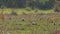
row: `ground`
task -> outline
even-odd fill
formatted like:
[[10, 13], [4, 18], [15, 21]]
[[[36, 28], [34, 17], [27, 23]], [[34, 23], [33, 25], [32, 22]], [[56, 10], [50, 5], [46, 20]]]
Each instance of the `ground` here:
[[[10, 11], [13, 11], [11, 9], [6, 9], [6, 11], [4, 10], [5, 17], [4, 20], [0, 18], [0, 34], [60, 34], [60, 14], [57, 14], [53, 10], [49, 10], [49, 13], [48, 10], [37, 10], [38, 12], [32, 12], [32, 11], [36, 11], [36, 10], [27, 10], [27, 9], [16, 9], [17, 10], [17, 13], [18, 15], [8, 15], [8, 14], [11, 14], [11, 12]], [[24, 11], [26, 14], [23, 14]], [[42, 12], [42, 11], [45, 11], [45, 12]], [[42, 13], [41, 15], [40, 13]], [[9, 11], [9, 12], [8, 12]], [[26, 11], [26, 12], [25, 11]], [[52, 11], [53, 11], [53, 12]], [[1, 15], [0, 16], [1, 16]]]

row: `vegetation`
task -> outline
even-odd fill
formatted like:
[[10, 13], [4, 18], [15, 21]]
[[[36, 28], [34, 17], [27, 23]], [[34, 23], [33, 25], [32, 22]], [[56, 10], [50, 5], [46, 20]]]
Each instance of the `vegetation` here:
[[[16, 14], [24, 14], [22, 13], [28, 14], [32, 14], [30, 13], [35, 14], [41, 14], [39, 13], [48, 14], [55, 13], [54, 10], [55, 9], [46, 10], [42, 10], [36, 9], [32, 10], [31, 8], [27, 8], [23, 9], [24, 8], [21, 9], [17, 8], [19, 9], [15, 9], [7, 8], [9, 9], [6, 8], [4, 9], [3, 10], [3, 14], [11, 14], [13, 10], [15, 14], [16, 11]], [[2, 13], [2, 9], [0, 9], [0, 15]], [[37, 11], [37, 12], [36, 13], [36, 11]]]
[[0, 7], [3, 5], [8, 8], [25, 8], [29, 6], [30, 7], [33, 9], [35, 8], [42, 9], [52, 9], [50, 8], [54, 6], [54, 0], [0, 0]]
[[[9, 17], [11, 16], [7, 16], [7, 17], [3, 22], [0, 18], [0, 31], [1, 33], [0, 34], [4, 34], [2, 33], [7, 34], [7, 32], [11, 34], [42, 34], [40, 33], [45, 34], [52, 34], [56, 32], [60, 31], [60, 16], [58, 15], [44, 15], [46, 16], [42, 15], [34, 15], [36, 16], [32, 15], [22, 15], [19, 17], [13, 16]], [[60, 34], [59, 32], [58, 34]], [[59, 17], [58, 18], [58, 16], [59, 16]]]
[[59, 13], [60, 10], [54, 7], [57, 7], [55, 6], [54, 6], [55, 0], [0, 0], [0, 34], [60, 34], [60, 11]]

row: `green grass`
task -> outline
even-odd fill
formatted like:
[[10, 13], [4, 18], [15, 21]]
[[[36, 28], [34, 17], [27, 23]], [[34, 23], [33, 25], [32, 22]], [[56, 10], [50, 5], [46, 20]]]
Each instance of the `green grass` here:
[[[55, 9], [45, 10], [40, 10], [36, 9], [32, 10], [31, 8], [27, 8], [23, 9], [24, 8], [20, 9], [16, 9], [7, 8], [3, 9], [3, 14], [11, 14], [12, 11], [14, 11], [18, 14], [24, 14], [22, 13], [31, 14], [36, 14], [41, 13], [46, 14], [55, 13], [54, 10]], [[1, 8], [0, 11], [0, 15], [2, 11], [2, 10]]]
[[[53, 32], [57, 28], [58, 30], [60, 30], [60, 27], [59, 24], [60, 24], [60, 17], [59, 18], [56, 18], [54, 17], [54, 18], [53, 17], [50, 17], [49, 19], [42, 17], [41, 18], [39, 17], [39, 19], [35, 18], [31, 16], [32, 18], [28, 18], [28, 19], [25, 18], [27, 20], [23, 21], [21, 20], [21, 18], [19, 19], [19, 18], [16, 19], [16, 17], [12, 18], [10, 21], [9, 19], [6, 19], [4, 21], [0, 20], [0, 23], [1, 25], [0, 25], [0, 28], [3, 26], [3, 28], [1, 29], [0, 30], [2, 30], [6, 32], [8, 32], [6, 31], [8, 29], [9, 32], [9, 29], [11, 29], [12, 32], [11, 32], [11, 34], [16, 34], [16, 31], [17, 31], [17, 34], [40, 34], [40, 33], [43, 33], [43, 34], [49, 34]], [[37, 23], [37, 25], [32, 25], [32, 23], [36, 19], [36, 21], [35, 22]], [[56, 23], [56, 25], [53, 24]], [[52, 20], [51, 18], [53, 18]], [[19, 27], [19, 30], [18, 30]], [[53, 21], [53, 23], [52, 22]], [[18, 24], [16, 25], [16, 24]], [[8, 28], [10, 28], [8, 29]], [[7, 29], [6, 28], [7, 28]]]
[[[31, 8], [28, 7], [28, 8], [26, 8], [24, 9], [22, 8], [22, 9], [11, 9], [11, 8], [9, 8], [7, 9], [7, 8], [3, 9], [3, 12], [4, 14], [11, 14], [12, 11], [14, 10], [17, 14], [23, 14], [23, 13], [26, 13], [26, 14], [32, 14], [32, 16], [30, 18], [26, 18], [26, 17], [28, 17], [28, 16], [25, 16], [25, 18], [23, 17], [22, 18], [18, 18], [18, 17], [13, 17], [11, 15], [12, 19], [9, 20], [9, 19], [6, 19], [4, 21], [0, 19], [0, 27], [1, 29], [0, 30], [2, 30], [6, 32], [4, 34], [7, 32], [7, 29], [9, 31], [11, 30], [12, 32], [10, 32], [10, 34], [41, 34], [42, 33], [42, 34], [49, 34], [52, 33], [54, 30], [56, 30], [56, 27], [57, 29], [60, 30], [60, 25], [59, 24], [60, 24], [60, 17], [57, 18], [53, 16], [53, 17], [51, 17], [49, 19], [47, 19], [49, 17], [47, 16], [47, 18], [41, 16], [39, 18], [36, 14], [53, 14], [57, 12], [54, 12], [54, 9], [51, 9], [51, 10], [38, 10], [38, 9], [35, 9], [33, 10]], [[32, 22], [35, 21], [37, 23], [37, 25], [32, 25]], [[22, 18], [24, 18], [25, 19], [25, 21], [22, 21]], [[0, 9], [0, 15], [2, 11], [2, 9]], [[36, 15], [36, 17], [32, 17]], [[53, 24], [56, 23], [56, 25]], [[54, 22], [52, 23], [52, 21]], [[2, 34], [2, 32], [0, 34]], [[20, 29], [18, 30], [18, 29]], [[35, 14], [35, 15], [34, 14]], [[16, 32], [17, 31], [17, 32]]]

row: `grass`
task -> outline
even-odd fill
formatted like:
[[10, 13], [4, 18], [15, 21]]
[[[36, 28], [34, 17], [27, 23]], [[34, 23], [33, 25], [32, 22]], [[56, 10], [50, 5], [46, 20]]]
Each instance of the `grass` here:
[[[57, 30], [60, 30], [60, 25], [59, 24], [60, 24], [60, 16], [59, 17], [58, 16], [53, 16], [53, 15], [50, 16], [49, 14], [54, 14], [55, 13], [53, 9], [50, 10], [38, 10], [38, 9], [34, 9], [33, 11], [32, 9], [29, 8], [25, 8], [25, 9], [13, 9], [13, 10], [10, 8], [7, 9], [7, 8], [3, 9], [4, 12], [3, 12], [4, 14], [11, 14], [12, 11], [14, 10], [19, 15], [20, 14], [20, 17], [18, 17], [18, 16], [16, 17], [16, 16], [11, 16], [11, 18], [9, 18], [9, 16], [7, 16], [8, 18], [5, 19], [4, 21], [0, 19], [0, 30], [3, 30], [0, 32], [0, 34], [3, 34], [4, 33], [4, 34], [7, 34], [7, 32], [11, 31], [10, 34], [50, 34], [50, 33], [53, 33], [57, 29]], [[23, 13], [26, 13], [26, 14], [33, 14], [28, 16], [28, 15], [27, 16], [25, 15], [26, 16], [22, 15]], [[47, 16], [46, 15], [42, 15], [42, 16], [38, 15], [37, 14], [48, 14]], [[0, 15], [2, 11], [2, 9], [0, 9]], [[24, 18], [24, 21], [22, 21], [22, 18]], [[4, 31], [4, 32], [1, 32]], [[34, 14], [36, 14], [34, 15]], [[33, 23], [33, 22], [35, 22]], [[21, 15], [22, 15], [22, 16]], [[45, 16], [46, 16], [46, 17]]]
[[[29, 14], [33, 13], [31, 14], [36, 14], [41, 13], [46, 14], [55, 13], [53, 9], [47, 10], [40, 10], [36, 9], [32, 10], [31, 8], [27, 8], [23, 9], [24, 8], [20, 9], [15, 9], [7, 8], [9, 9], [5, 8], [3, 10], [3, 14], [11, 14], [12, 11], [14, 11], [18, 14], [23, 14], [24, 13]], [[1, 8], [0, 11], [0, 15], [2, 11], [2, 10]]]
[[[5, 33], [9, 31], [12, 31], [12, 32], [10, 32], [10, 34], [41, 34], [42, 33], [42, 34], [49, 34], [52, 33], [53, 31], [56, 30], [56, 28], [59, 30], [60, 30], [60, 27], [59, 24], [60, 24], [60, 17], [57, 18], [53, 16], [53, 17], [49, 17], [49, 19], [47, 19], [48, 17], [46, 18], [45, 17], [41, 17], [44, 16], [42, 15], [42, 16], [39, 16], [39, 18], [37, 18], [37, 15], [33, 17], [31, 16], [31, 18], [26, 18], [26, 17], [28, 17], [28, 16], [25, 16], [25, 18], [23, 17], [22, 18], [14, 17], [12, 19], [6, 19], [4, 21], [0, 20], [0, 28], [2, 28], [2, 29], [0, 29], [1, 30], [5, 31]], [[35, 21], [36, 23], [34, 26], [33, 23], [31, 23]], [[26, 19], [24, 21], [22, 21], [22, 18]], [[57, 23], [54, 25], [54, 23]], [[51, 18], [53, 18], [52, 20]], [[54, 22], [52, 23], [52, 21]], [[35, 20], [36, 19], [36, 21]], [[38, 24], [36, 25], [36, 24]], [[53, 17], [54, 17], [54, 18]], [[8, 31], [7, 31], [8, 30]], [[2, 33], [2, 32], [1, 33]]]

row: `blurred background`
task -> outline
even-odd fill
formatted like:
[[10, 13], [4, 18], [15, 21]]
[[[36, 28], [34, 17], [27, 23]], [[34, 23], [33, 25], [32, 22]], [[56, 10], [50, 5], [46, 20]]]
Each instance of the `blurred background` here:
[[0, 0], [0, 9], [3, 5], [3, 7], [8, 8], [22, 8], [31, 7], [33, 10], [34, 8], [41, 9], [49, 9], [53, 8], [55, 1], [56, 0]]

